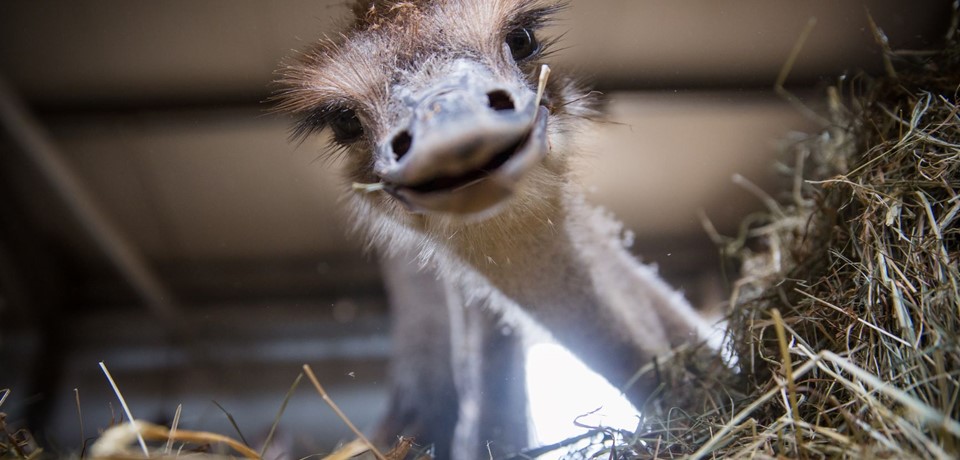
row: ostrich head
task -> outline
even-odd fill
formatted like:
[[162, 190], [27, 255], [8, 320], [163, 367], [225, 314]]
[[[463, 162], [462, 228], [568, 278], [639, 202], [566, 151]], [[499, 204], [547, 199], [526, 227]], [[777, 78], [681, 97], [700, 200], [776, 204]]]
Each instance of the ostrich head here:
[[553, 74], [538, 99], [541, 66], [554, 41], [542, 36], [542, 29], [562, 4], [533, 0], [422, 0], [416, 1], [366, 0], [354, 4], [355, 21], [341, 36], [315, 44], [281, 69], [280, 110], [297, 115], [294, 137], [302, 138], [329, 127], [333, 144], [330, 155], [344, 158], [350, 208], [358, 215], [360, 226], [374, 241], [395, 239], [396, 227], [435, 231], [451, 236], [465, 229], [484, 227], [485, 238], [496, 238], [515, 229], [518, 221], [548, 221], [567, 175], [571, 133], [579, 121], [594, 115], [591, 100], [571, 79]]

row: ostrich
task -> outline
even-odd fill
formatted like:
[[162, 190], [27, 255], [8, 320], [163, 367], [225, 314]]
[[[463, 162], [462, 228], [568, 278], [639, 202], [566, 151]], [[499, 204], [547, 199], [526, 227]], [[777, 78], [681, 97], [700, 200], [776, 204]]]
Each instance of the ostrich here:
[[[457, 423], [447, 448], [453, 458], [472, 458], [478, 451], [478, 407], [501, 407], [482, 390], [496, 372], [470, 364], [504, 362], [516, 351], [515, 338], [488, 333], [500, 323], [544, 329], [617, 387], [653, 358], [710, 330], [693, 308], [651, 268], [640, 263], [625, 248], [622, 225], [604, 211], [587, 203], [571, 174], [571, 157], [577, 153], [577, 133], [598, 115], [593, 98], [572, 77], [547, 73], [542, 65], [555, 41], [541, 37], [541, 30], [563, 3], [533, 0], [366, 0], [353, 3], [354, 21], [340, 37], [319, 42], [282, 67], [278, 108], [297, 117], [292, 137], [301, 139], [328, 127], [345, 168], [345, 202], [358, 232], [390, 262], [384, 265], [391, 292], [401, 292], [399, 304], [419, 304], [408, 291], [414, 283], [398, 272], [420, 269], [435, 286], [426, 288], [432, 301], [411, 314], [421, 317], [407, 332], [431, 336], [437, 328], [451, 328], [439, 341], [453, 352], [422, 346], [412, 348], [448, 361], [452, 378], [438, 377], [439, 369], [421, 377], [407, 375], [406, 390], [454, 384], [457, 414], [435, 423]], [[627, 389], [627, 397], [638, 407], [657, 382], [648, 378]], [[443, 437], [442, 431], [419, 428], [429, 436]], [[461, 354], [489, 354], [480, 361]], [[399, 357], [412, 362], [431, 356]], [[428, 365], [413, 364], [411, 370], [430, 369]], [[449, 392], [437, 391], [435, 398], [442, 401]], [[442, 444], [450, 440], [427, 439]]]

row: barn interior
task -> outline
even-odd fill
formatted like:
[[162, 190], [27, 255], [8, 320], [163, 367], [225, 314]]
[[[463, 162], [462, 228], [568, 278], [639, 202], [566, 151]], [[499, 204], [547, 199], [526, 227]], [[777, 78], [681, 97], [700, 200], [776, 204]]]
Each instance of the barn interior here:
[[[136, 416], [167, 423], [182, 404], [182, 425], [233, 435], [233, 422], [252, 444], [266, 435], [303, 363], [310, 363], [335, 400], [358, 426], [371, 427], [386, 407], [390, 316], [375, 257], [353, 237], [337, 198], [346, 189], [334, 165], [318, 161], [325, 146], [323, 135], [300, 144], [288, 142], [289, 119], [269, 112], [275, 72], [283, 59], [320, 37], [335, 35], [349, 14], [345, 0], [123, 2], [82, 0], [65, 3], [10, 1], [0, 5], [0, 389], [13, 390], [0, 407], [11, 426], [28, 426], [49, 451], [71, 453], [123, 415], [98, 363], [105, 362]], [[615, 213], [635, 235], [634, 250], [705, 310], [722, 311], [731, 277], [705, 226], [730, 236], [749, 214], [763, 207], [763, 194], [778, 195], [788, 178], [778, 174], [779, 146], [816, 125], [806, 110], [822, 108], [822, 90], [843, 75], [883, 72], [882, 40], [894, 49], [911, 50], [935, 46], [949, 26], [951, 1], [772, 1], [573, 0], [550, 32], [565, 35], [554, 67], [576, 71], [606, 96], [609, 118], [590, 135], [581, 167], [588, 198]], [[301, 384], [282, 416], [277, 443], [300, 455], [325, 452], [352, 434], [316, 395]], [[774, 90], [783, 75], [785, 92]], [[780, 75], [794, 56], [789, 74]]]

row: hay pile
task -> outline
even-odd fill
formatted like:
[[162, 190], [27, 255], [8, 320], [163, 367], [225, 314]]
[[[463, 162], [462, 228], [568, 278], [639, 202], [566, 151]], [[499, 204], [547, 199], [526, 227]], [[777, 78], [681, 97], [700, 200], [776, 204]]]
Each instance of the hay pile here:
[[871, 79], [862, 76], [830, 89], [830, 113], [823, 132], [801, 139], [789, 149], [795, 189], [783, 205], [768, 199], [769, 214], [751, 217], [742, 237], [724, 242], [727, 250], [741, 263], [742, 279], [733, 286], [730, 342], [739, 357], [740, 375], [696, 381], [712, 372], [701, 361], [680, 356], [681, 371], [667, 372], [668, 388], [680, 388], [686, 395], [666, 394], [674, 399], [696, 397], [703, 399], [697, 415], [677, 409], [656, 411], [640, 426], [641, 435], [612, 458], [668, 458], [676, 456], [739, 458], [960, 458], [960, 155], [960, 51], [955, 30], [943, 52], [891, 55], [886, 77]]

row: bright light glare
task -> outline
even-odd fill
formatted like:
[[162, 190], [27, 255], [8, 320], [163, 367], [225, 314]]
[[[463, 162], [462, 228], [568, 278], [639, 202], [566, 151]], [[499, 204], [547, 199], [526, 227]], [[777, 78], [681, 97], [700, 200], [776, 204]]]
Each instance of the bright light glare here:
[[530, 412], [534, 432], [540, 444], [553, 443], [585, 433], [585, 429], [573, 424], [577, 417], [601, 408], [597, 413], [578, 419], [584, 425], [613, 427], [633, 431], [637, 427], [639, 412], [608, 382], [587, 367], [564, 347], [553, 343], [541, 343], [528, 347], [526, 359], [526, 380]]

